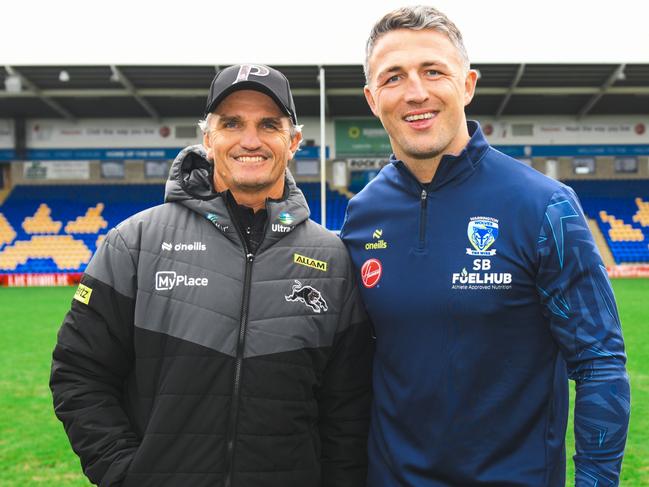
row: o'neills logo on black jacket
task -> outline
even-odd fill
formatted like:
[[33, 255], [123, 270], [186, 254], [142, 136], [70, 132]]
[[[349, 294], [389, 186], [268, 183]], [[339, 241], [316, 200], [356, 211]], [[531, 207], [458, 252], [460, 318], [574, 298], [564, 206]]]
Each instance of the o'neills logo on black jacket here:
[[177, 243], [163, 242], [161, 245], [161, 249], [165, 251], [206, 251], [207, 248], [206, 245], [199, 241], [188, 243]]

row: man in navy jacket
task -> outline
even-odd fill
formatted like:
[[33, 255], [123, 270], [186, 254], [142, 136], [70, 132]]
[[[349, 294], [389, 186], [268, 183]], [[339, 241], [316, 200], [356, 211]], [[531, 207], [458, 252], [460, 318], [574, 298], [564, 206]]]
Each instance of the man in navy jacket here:
[[628, 423], [630, 397], [622, 332], [611, 286], [577, 198], [569, 187], [550, 179], [490, 147], [476, 122], [467, 122], [464, 109], [474, 95], [477, 78], [469, 63], [460, 32], [446, 16], [431, 7], [413, 7], [390, 12], [374, 26], [367, 45], [365, 96], [371, 108], [387, 130], [394, 153], [388, 166], [350, 202], [342, 235], [360, 275], [362, 295], [374, 324], [377, 340], [373, 381], [375, 396], [370, 430], [368, 484], [372, 487], [565, 486], [565, 438], [568, 413], [568, 378], [575, 381], [576, 486], [618, 486]]

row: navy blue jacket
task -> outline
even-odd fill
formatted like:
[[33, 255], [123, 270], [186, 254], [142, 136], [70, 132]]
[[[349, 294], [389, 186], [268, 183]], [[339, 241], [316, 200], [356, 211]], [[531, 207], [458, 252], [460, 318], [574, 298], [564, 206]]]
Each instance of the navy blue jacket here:
[[373, 381], [375, 395], [369, 442], [369, 487], [546, 486], [565, 486], [565, 438], [568, 413], [568, 377], [576, 381], [575, 433], [576, 437], [576, 486], [617, 486], [628, 425], [630, 397], [622, 332], [610, 282], [574, 191], [490, 147], [476, 122], [469, 122], [470, 142], [459, 156], [444, 156], [431, 184], [421, 185], [403, 163], [394, 158], [364, 190], [351, 200], [342, 233], [360, 277], [362, 296], [374, 324], [377, 341]]

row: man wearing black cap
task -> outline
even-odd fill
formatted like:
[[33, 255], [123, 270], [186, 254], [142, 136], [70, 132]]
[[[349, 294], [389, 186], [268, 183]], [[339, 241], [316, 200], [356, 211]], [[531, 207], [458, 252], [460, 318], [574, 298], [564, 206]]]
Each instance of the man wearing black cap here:
[[338, 238], [310, 220], [306, 201], [286, 168], [302, 140], [288, 81], [280, 72], [262, 65], [238, 65], [225, 69], [213, 79], [203, 122], [204, 144], [185, 148], [174, 161], [166, 187], [165, 204], [137, 214], [111, 230], [89, 264], [60, 331], [54, 354], [51, 380], [55, 409], [90, 480], [101, 486], [360, 487], [365, 485], [372, 342], [369, 327], [355, 288], [346, 251]]

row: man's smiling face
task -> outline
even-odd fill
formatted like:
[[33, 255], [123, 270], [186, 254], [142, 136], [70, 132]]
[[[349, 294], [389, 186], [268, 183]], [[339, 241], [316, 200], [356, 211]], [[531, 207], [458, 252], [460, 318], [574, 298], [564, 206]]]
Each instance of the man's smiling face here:
[[207, 132], [204, 136], [204, 145], [207, 150], [208, 159], [213, 160], [215, 165], [214, 176], [215, 189], [219, 192], [229, 188], [235, 195], [243, 193], [258, 193], [262, 201], [268, 197], [277, 198], [282, 195], [284, 183], [284, 174], [288, 161], [292, 159], [302, 137], [297, 133], [291, 140], [290, 131], [290, 120], [269, 96], [254, 90], [239, 90], [229, 95], [216, 107]]
[[459, 153], [468, 141], [464, 108], [471, 100], [475, 91], [476, 73], [469, 71], [457, 49], [445, 34], [431, 29], [420, 30], [398, 29], [385, 34], [377, 40], [368, 63], [370, 78], [365, 89], [365, 96], [374, 114], [380, 119], [390, 138], [395, 155], [402, 160], [430, 159], [448, 153]]

